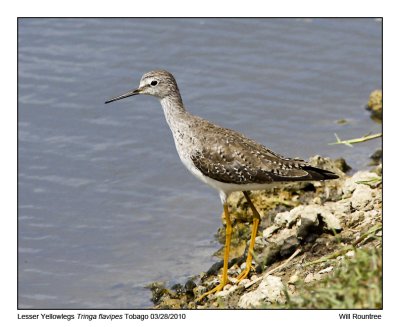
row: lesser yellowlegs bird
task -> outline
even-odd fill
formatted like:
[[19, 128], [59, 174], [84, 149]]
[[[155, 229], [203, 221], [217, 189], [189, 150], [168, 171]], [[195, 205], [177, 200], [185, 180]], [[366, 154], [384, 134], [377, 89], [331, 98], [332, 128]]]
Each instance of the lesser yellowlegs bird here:
[[227, 274], [232, 229], [227, 202], [228, 196], [235, 191], [242, 191], [253, 212], [253, 224], [246, 262], [246, 267], [238, 277], [239, 281], [247, 277], [251, 269], [253, 249], [260, 219], [260, 215], [251, 201], [248, 191], [265, 189], [280, 183], [302, 181], [335, 179], [339, 177], [330, 171], [314, 167], [300, 159], [285, 158], [262, 145], [233, 130], [221, 127], [186, 111], [175, 79], [172, 74], [164, 70], [154, 70], [143, 75], [138, 88], [106, 101], [108, 103], [135, 95], [141, 94], [155, 96], [160, 100], [167, 122], [171, 130], [180, 159], [189, 171], [198, 178], [218, 191], [223, 207], [226, 224], [226, 235], [222, 276], [219, 285], [201, 296], [198, 301], [212, 293], [222, 290], [228, 281]]

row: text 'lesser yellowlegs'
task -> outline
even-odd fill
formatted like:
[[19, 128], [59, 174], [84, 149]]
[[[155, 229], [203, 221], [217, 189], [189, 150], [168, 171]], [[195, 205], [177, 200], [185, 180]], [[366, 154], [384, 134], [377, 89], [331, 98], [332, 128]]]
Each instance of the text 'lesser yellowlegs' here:
[[108, 103], [135, 95], [141, 94], [155, 96], [160, 100], [167, 122], [171, 130], [180, 159], [189, 171], [198, 178], [210, 186], [218, 190], [223, 207], [226, 224], [226, 234], [223, 269], [220, 284], [200, 297], [198, 301], [210, 294], [222, 290], [228, 281], [227, 274], [232, 229], [227, 202], [228, 196], [235, 191], [242, 191], [253, 212], [253, 224], [246, 262], [246, 267], [237, 278], [239, 282], [250, 273], [254, 245], [260, 220], [260, 216], [250, 199], [248, 191], [265, 189], [279, 183], [288, 182], [335, 179], [339, 177], [330, 171], [314, 167], [300, 159], [285, 158], [262, 145], [233, 130], [221, 127], [186, 111], [176, 81], [172, 74], [164, 70], [154, 70], [143, 75], [138, 88], [106, 101]]

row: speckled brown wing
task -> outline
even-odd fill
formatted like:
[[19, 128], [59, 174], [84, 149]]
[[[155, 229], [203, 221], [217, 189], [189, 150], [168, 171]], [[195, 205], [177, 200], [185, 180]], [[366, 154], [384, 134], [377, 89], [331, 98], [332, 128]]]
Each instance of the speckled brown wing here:
[[266, 184], [276, 182], [314, 180], [320, 180], [337, 178], [336, 174], [310, 166], [303, 160], [297, 159], [285, 158], [273, 152], [264, 146], [234, 131], [210, 124], [208, 132], [202, 133], [202, 147], [191, 154], [191, 158], [194, 164], [204, 175], [218, 181], [226, 183], [243, 184]]

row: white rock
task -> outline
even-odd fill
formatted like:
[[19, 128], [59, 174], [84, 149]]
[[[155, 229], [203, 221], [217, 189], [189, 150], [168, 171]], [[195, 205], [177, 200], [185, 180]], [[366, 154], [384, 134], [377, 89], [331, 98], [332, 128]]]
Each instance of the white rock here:
[[245, 286], [252, 281], [250, 281], [250, 280], [246, 278], [246, 279], [241, 280], [238, 285], [241, 286], [241, 285]]
[[284, 303], [285, 299], [283, 291], [284, 290], [284, 286], [281, 280], [281, 278], [269, 275], [262, 280], [259, 286], [255, 291], [244, 294], [240, 299], [238, 305], [241, 308], [249, 308], [256, 307], [264, 303]]
[[233, 285], [227, 289], [225, 289], [229, 284], [224, 287], [224, 290], [223, 290], [219, 292], [215, 293], [215, 297], [223, 297], [227, 296], [235, 291], [238, 287], [237, 285]]
[[331, 229], [340, 230], [341, 228], [339, 219], [332, 214], [329, 209], [323, 206], [319, 205], [310, 205], [306, 206], [299, 206], [298, 208], [302, 207], [300, 212], [298, 214], [298, 218], [300, 218], [298, 225], [301, 225], [301, 219], [305, 219], [309, 222], [307, 223], [317, 225], [319, 224], [318, 216], [322, 216], [322, 220], [325, 224], [327, 229]]
[[326, 268], [321, 270], [321, 271], [318, 272], [318, 274], [322, 274], [327, 273], [333, 270], [333, 268], [334, 267], [330, 266]]
[[279, 226], [278, 226], [274, 224], [274, 225], [267, 227], [263, 232], [263, 236], [265, 239], [269, 239], [269, 238], [275, 231], [279, 229]]
[[374, 209], [369, 211], [364, 212], [363, 223], [369, 225], [371, 225], [375, 224], [376, 221], [381, 219], [382, 215], [382, 212], [379, 210]]
[[314, 275], [313, 273], [309, 273], [309, 275], [308, 273], [304, 280], [305, 283], [308, 283], [314, 280], [314, 278], [313, 280]]
[[342, 191], [345, 197], [349, 197], [355, 190], [359, 185], [363, 185], [361, 184], [355, 183], [357, 182], [364, 181], [378, 178], [378, 174], [366, 171], [359, 171], [345, 181], [343, 186]]
[[292, 218], [290, 214], [290, 212], [286, 211], [287, 212], [283, 212], [276, 214], [276, 215], [274, 219], [274, 224], [278, 226], [282, 226], [287, 225]]
[[230, 289], [232, 286], [231, 284], [226, 284], [223, 289], [223, 290], [227, 290], [226, 291]]
[[351, 224], [356, 224], [363, 220], [364, 220], [365, 214], [363, 211], [356, 211], [352, 213], [351, 212], [349, 222], [350, 220]]
[[293, 274], [295, 275], [292, 275], [289, 279], [288, 283], [290, 284], [294, 284], [299, 280], [299, 276], [297, 274]]
[[234, 277], [228, 277], [230, 283], [235, 284], [237, 283], [238, 279]]
[[258, 276], [256, 275], [252, 275], [250, 279], [252, 281], [254, 281], [258, 279]]
[[358, 210], [364, 209], [370, 203], [373, 198], [373, 193], [370, 187], [366, 185], [360, 184], [359, 184], [353, 193], [351, 198], [351, 202], [353, 207]]
[[325, 209], [323, 215], [321, 212], [322, 219], [325, 224], [326, 224], [326, 228], [330, 230], [342, 230], [339, 219], [334, 215]]
[[267, 241], [266, 240], [263, 236], [257, 236], [255, 239], [254, 250], [256, 251], [261, 250], [267, 245]]
[[351, 205], [351, 200], [348, 198], [346, 198], [336, 202], [325, 202], [323, 206], [323, 207], [327, 209], [341, 222], [344, 218], [347, 222], [348, 216], [351, 215], [352, 208]]
[[314, 225], [318, 226], [319, 223], [318, 218], [318, 214], [320, 210], [319, 207], [322, 207], [318, 205], [309, 205], [307, 206], [300, 206], [294, 209], [298, 209], [296, 210], [292, 210], [294, 215], [296, 215], [296, 219], [298, 219], [297, 224], [299, 226], [303, 223], [302, 220], [307, 220], [307, 225]]
[[296, 236], [296, 230], [294, 229], [289, 229], [285, 228], [278, 233], [280, 234], [275, 235], [269, 240], [280, 246], [282, 246], [287, 239], [293, 236]]
[[321, 274], [317, 273], [313, 274], [314, 273], [309, 273], [305, 278], [304, 282], [307, 283], [309, 283], [316, 280], [320, 280], [321, 278]]
[[320, 197], [317, 197], [313, 199], [313, 203], [319, 205], [323, 204], [322, 203], [322, 201]]

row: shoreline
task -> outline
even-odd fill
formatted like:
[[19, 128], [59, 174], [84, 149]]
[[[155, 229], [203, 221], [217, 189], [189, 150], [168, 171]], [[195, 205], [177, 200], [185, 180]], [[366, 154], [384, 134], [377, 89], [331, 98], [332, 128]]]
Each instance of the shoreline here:
[[[155, 309], [197, 309], [296, 308], [354, 308], [375, 309], [382, 308], [381, 268], [382, 262], [382, 191], [381, 172], [359, 171], [350, 176], [345, 173], [349, 168], [343, 159], [332, 160], [316, 156], [309, 160], [312, 165], [339, 173], [340, 179], [323, 182], [304, 182], [272, 190], [251, 192], [251, 197], [262, 218], [256, 240], [253, 259], [253, 268], [248, 279], [242, 280], [238, 285], [235, 277], [244, 269], [245, 251], [250, 234], [252, 214], [241, 192], [233, 193], [228, 200], [233, 226], [232, 245], [229, 269], [229, 284], [225, 286], [224, 290], [210, 296], [198, 304], [193, 300], [219, 283], [218, 272], [222, 266], [222, 261], [218, 261], [205, 273], [201, 273], [188, 279], [185, 285], [176, 284], [169, 289], [159, 282], [149, 284]], [[217, 232], [217, 236], [222, 244], [222, 248], [214, 255], [221, 256], [225, 234], [225, 229], [222, 225]], [[359, 265], [363, 271], [360, 276], [354, 276], [353, 272]], [[344, 293], [350, 294], [350, 299], [340, 301], [337, 297], [342, 297]], [[370, 294], [364, 300], [359, 294]]]

